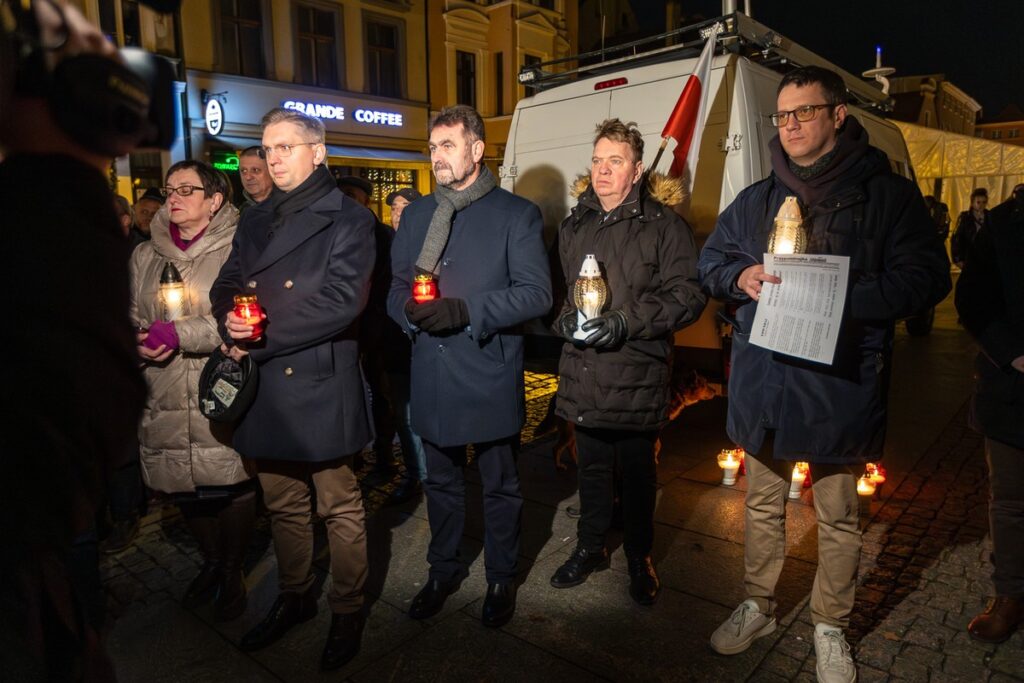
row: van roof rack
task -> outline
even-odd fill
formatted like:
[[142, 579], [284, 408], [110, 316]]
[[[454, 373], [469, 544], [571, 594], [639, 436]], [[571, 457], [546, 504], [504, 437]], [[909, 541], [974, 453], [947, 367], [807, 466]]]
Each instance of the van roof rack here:
[[730, 14], [627, 43], [522, 67], [517, 77], [521, 85], [542, 90], [586, 77], [624, 68], [664, 62], [698, 55], [713, 27], [720, 24], [717, 49], [741, 55], [777, 72], [784, 73], [798, 67], [814, 65], [835, 71], [842, 76], [852, 99], [860, 106], [888, 111], [892, 110], [892, 99], [871, 83], [865, 81], [740, 12]]

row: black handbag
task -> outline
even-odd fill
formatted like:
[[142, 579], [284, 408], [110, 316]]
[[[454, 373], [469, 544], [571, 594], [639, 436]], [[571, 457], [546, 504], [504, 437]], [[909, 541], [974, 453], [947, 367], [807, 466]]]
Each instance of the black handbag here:
[[200, 376], [199, 387], [199, 407], [204, 416], [215, 422], [233, 422], [239, 420], [249, 408], [255, 398], [258, 382], [257, 366], [249, 355], [245, 355], [241, 361], [236, 361], [225, 354], [218, 348], [211, 355]]

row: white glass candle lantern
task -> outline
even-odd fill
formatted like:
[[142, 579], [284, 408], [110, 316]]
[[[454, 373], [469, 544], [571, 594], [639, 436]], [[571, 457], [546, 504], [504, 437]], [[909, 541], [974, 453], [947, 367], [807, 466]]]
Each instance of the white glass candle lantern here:
[[797, 198], [793, 196], [787, 196], [779, 210], [773, 224], [773, 229], [769, 237], [768, 252], [774, 254], [797, 254], [804, 253], [806, 248], [806, 241], [803, 228], [803, 219]]
[[587, 254], [584, 260], [577, 280], [574, 286], [573, 296], [578, 312], [577, 328], [573, 336], [577, 339], [585, 339], [589, 333], [582, 330], [583, 323], [600, 315], [607, 298], [607, 286], [600, 272], [600, 267], [594, 254]]
[[167, 262], [161, 272], [159, 291], [159, 301], [162, 321], [169, 322], [179, 319], [184, 315], [185, 299], [184, 283], [179, 272], [171, 262]]

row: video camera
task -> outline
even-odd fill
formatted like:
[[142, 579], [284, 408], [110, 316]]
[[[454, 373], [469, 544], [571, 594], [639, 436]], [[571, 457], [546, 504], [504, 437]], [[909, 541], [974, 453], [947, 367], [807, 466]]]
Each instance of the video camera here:
[[[61, 49], [63, 43], [46, 45], [34, 5], [45, 1], [62, 17], [65, 43], [68, 29], [63, 7], [53, 0], [0, 0], [0, 115], [9, 108], [10, 96], [44, 97], [57, 123], [73, 140], [92, 152], [106, 156], [119, 156], [141, 147], [169, 148], [173, 142], [175, 129], [173, 82], [175, 78], [174, 68], [168, 60], [137, 48], [119, 49], [120, 62], [105, 55], [83, 53], [63, 58], [53, 67], [47, 65], [46, 53]], [[158, 12], [174, 11], [181, 0], [140, 0]]]

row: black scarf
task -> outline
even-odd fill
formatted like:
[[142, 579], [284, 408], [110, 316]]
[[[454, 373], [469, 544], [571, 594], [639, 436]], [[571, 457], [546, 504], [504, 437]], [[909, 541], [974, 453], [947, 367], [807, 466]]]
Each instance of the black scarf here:
[[818, 171], [810, 177], [799, 177], [790, 167], [790, 158], [785, 154], [778, 136], [772, 139], [769, 145], [772, 155], [772, 169], [785, 186], [796, 192], [803, 204], [808, 207], [813, 206], [826, 198], [833, 184], [857, 164], [870, 148], [867, 132], [855, 117], [848, 115], [838, 135], [835, 147], [825, 156], [830, 157]]
[[276, 187], [269, 196], [260, 206], [266, 205], [274, 210], [265, 232], [255, 228], [251, 233], [253, 243], [261, 253], [283, 224], [286, 217], [307, 207], [337, 187], [335, 180], [324, 164], [316, 168], [310, 176], [292, 191], [286, 192]]

